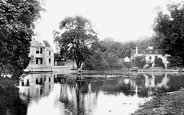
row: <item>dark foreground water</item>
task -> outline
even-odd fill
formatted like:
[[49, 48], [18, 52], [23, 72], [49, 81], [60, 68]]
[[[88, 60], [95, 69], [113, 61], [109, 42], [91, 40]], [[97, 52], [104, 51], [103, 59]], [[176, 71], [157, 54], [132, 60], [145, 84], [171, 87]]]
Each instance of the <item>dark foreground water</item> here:
[[0, 85], [0, 114], [5, 115], [69, 115], [129, 115], [138, 109], [139, 105], [149, 100], [151, 96], [162, 93], [172, 91], [178, 90], [182, 87], [184, 87], [184, 75], [180, 73], [181, 74], [167, 73], [156, 73], [152, 74], [150, 73], [140, 74], [134, 73], [123, 75], [82, 75], [85, 77], [84, 81], [76, 81], [76, 76], [71, 74], [65, 75], [56, 73], [50, 74], [36, 74], [28, 75], [21, 81], [18, 88], [10, 87], [3, 87], [3, 85]]

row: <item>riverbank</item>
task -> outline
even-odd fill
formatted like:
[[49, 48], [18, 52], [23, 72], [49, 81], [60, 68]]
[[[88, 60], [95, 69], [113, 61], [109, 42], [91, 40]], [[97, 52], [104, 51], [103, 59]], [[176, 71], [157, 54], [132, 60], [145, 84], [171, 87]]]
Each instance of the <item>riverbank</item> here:
[[131, 115], [184, 115], [184, 88], [183, 88], [180, 90], [172, 92], [159, 95], [158, 95], [154, 97], [149, 101], [140, 106], [140, 108], [133, 114]]

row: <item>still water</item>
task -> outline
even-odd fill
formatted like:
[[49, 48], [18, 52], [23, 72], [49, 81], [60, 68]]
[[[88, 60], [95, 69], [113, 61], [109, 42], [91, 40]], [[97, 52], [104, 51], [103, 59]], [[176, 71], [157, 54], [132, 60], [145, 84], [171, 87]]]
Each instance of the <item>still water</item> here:
[[177, 90], [184, 86], [184, 75], [180, 73], [146, 73], [142, 74], [134, 73], [123, 75], [82, 75], [86, 78], [82, 81], [76, 81], [76, 76], [71, 74], [66, 75], [57, 73], [49, 73], [47, 74], [35, 74], [27, 75], [24, 79], [20, 81], [19, 88], [19, 97], [21, 101], [17, 109], [21, 114], [19, 115], [42, 115], [40, 114], [49, 115], [104, 115], [130, 115], [142, 104], [150, 99], [154, 95], [166, 92], [173, 91]]

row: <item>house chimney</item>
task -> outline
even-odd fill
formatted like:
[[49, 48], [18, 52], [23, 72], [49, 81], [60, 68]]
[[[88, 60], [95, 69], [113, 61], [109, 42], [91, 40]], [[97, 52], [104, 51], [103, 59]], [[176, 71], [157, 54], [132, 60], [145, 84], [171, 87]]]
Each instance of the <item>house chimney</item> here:
[[138, 47], [136, 47], [136, 56], [138, 53]]
[[153, 46], [148, 46], [148, 49], [153, 49]]

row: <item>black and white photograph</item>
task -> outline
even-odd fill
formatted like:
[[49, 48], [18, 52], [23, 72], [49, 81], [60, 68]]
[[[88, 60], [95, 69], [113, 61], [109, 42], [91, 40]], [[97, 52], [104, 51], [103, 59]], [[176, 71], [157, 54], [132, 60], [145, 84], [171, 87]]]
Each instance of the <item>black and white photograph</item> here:
[[184, 115], [184, 0], [0, 0], [0, 115]]

